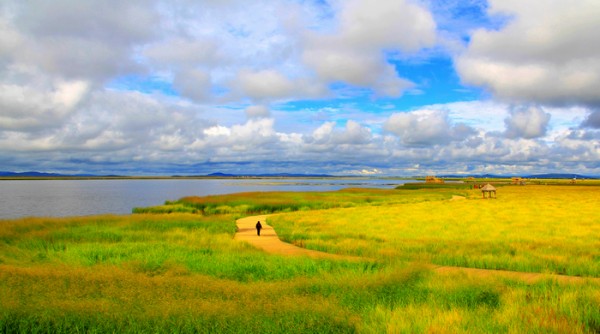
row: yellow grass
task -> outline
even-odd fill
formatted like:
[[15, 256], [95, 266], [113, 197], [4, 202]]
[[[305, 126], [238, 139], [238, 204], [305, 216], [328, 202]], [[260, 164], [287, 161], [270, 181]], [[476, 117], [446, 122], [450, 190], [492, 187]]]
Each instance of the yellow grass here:
[[471, 191], [468, 200], [454, 201], [436, 201], [395, 205], [314, 211], [310, 213], [290, 213], [274, 217], [270, 221], [282, 238], [294, 243], [300, 243], [309, 248], [344, 254], [365, 256], [392, 261], [397, 259], [446, 265], [537, 272], [545, 272], [596, 277], [600, 277], [600, 187], [530, 186], [507, 186], [498, 189], [498, 199], [481, 200], [476, 190]]
[[0, 332], [193, 333], [400, 333], [404, 332], [457, 333], [594, 333], [600, 331], [600, 286], [597, 280], [581, 279], [570, 283], [548, 279], [526, 282], [508, 277], [472, 275], [459, 271], [436, 272], [423, 264], [434, 263], [534, 271], [561, 272], [597, 277], [600, 243], [598, 207], [600, 187], [525, 187], [499, 187], [497, 200], [479, 200], [477, 191], [459, 190], [468, 199], [449, 201], [454, 190], [409, 190], [397, 195], [403, 201], [361, 201], [361, 207], [284, 214], [268, 219], [280, 235], [297, 244], [334, 253], [368, 257], [376, 262], [270, 255], [234, 238], [236, 216], [205, 216], [186, 214], [113, 216], [30, 219], [0, 222]]

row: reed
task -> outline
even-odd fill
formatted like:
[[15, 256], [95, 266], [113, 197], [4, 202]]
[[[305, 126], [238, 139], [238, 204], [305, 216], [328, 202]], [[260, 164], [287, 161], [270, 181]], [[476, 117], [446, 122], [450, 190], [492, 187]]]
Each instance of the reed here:
[[[550, 279], [530, 284], [514, 279], [474, 276], [461, 272], [438, 272], [423, 264], [463, 259], [468, 264], [495, 263], [554, 271], [558, 263], [568, 270], [593, 277], [598, 259], [598, 216], [596, 208], [598, 189], [585, 187], [590, 192], [569, 192], [570, 187], [536, 189], [529, 187], [503, 187], [496, 200], [472, 200], [448, 201], [457, 189], [426, 189], [405, 191], [371, 192], [364, 190], [322, 194], [264, 194], [244, 200], [242, 195], [210, 198], [215, 207], [277, 203], [311, 205], [342, 205], [346, 208], [285, 213], [269, 219], [287, 239], [334, 253], [363, 255], [371, 258], [363, 261], [345, 261], [269, 255], [234, 239], [236, 214], [201, 214], [181, 213], [59, 218], [33, 218], [0, 221], [0, 333], [71, 333], [75, 332], [172, 333], [349, 333], [460, 332], [595, 333], [600, 331], [600, 283], [590, 280], [564, 284]], [[526, 198], [535, 209], [518, 207]], [[494, 211], [494, 219], [474, 219]], [[571, 263], [555, 262], [561, 256], [570, 257]], [[459, 188], [468, 197], [475, 198], [477, 193]], [[577, 206], [577, 212], [565, 208]]]
[[197, 197], [186, 197], [174, 202], [166, 202], [164, 206], [182, 206], [192, 208], [206, 215], [219, 214], [266, 214], [282, 212], [302, 211], [360, 206], [367, 205], [387, 205], [414, 202], [441, 200], [452, 197], [452, 192], [444, 191], [423, 191], [414, 193], [392, 190], [358, 189], [346, 189], [338, 191], [324, 192], [255, 192], [213, 196]]

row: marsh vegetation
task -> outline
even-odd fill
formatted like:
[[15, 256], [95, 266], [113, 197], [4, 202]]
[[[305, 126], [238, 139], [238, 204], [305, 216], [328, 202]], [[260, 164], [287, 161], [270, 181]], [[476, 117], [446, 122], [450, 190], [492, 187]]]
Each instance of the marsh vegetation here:
[[[133, 215], [60, 218], [34, 218], [0, 221], [0, 332], [138, 332], [277, 333], [297, 332], [342, 333], [454, 332], [533, 332], [592, 333], [600, 331], [600, 253], [600, 187], [530, 186], [509, 186], [500, 188], [497, 200], [481, 200], [476, 189], [447, 187], [430, 189], [380, 190], [353, 189], [320, 193], [254, 193], [181, 199], [155, 208], [139, 209]], [[284, 240], [311, 249], [366, 258], [364, 262], [269, 255], [234, 239], [236, 217], [261, 213], [278, 213], [268, 219]], [[431, 264], [576, 275], [584, 278], [570, 283], [556, 281], [550, 276], [534, 283], [491, 275], [483, 277], [461, 272], [438, 272], [430, 269]], [[465, 200], [450, 201], [453, 196], [462, 196]]]

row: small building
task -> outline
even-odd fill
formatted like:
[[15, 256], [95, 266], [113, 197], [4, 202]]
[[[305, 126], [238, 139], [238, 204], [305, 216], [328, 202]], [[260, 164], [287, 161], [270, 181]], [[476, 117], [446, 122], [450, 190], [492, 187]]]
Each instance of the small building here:
[[[481, 186], [482, 195], [485, 200], [486, 197], [486, 193], [488, 198], [496, 198], [496, 188], [490, 184], [489, 183], [482, 187]], [[493, 194], [493, 197], [492, 196]]]
[[434, 176], [426, 176], [425, 181], [427, 183], [432, 183], [443, 184], [444, 182], [444, 180], [436, 177]]

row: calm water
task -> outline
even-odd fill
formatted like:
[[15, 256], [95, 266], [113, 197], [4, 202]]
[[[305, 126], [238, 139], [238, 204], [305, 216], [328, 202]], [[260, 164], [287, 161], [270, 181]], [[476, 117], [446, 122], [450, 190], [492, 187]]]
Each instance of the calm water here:
[[391, 188], [410, 181], [404, 180], [351, 179], [261, 179], [243, 180], [213, 179], [207, 180], [170, 179], [166, 180], [36, 180], [0, 181], [0, 218], [16, 218], [30, 216], [76, 216], [108, 213], [125, 214], [131, 213], [133, 207], [153, 206], [162, 204], [167, 200], [175, 200], [185, 196], [200, 196], [255, 191], [326, 191], [352, 187]]

